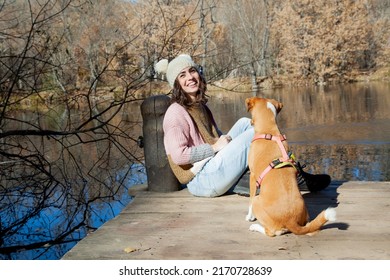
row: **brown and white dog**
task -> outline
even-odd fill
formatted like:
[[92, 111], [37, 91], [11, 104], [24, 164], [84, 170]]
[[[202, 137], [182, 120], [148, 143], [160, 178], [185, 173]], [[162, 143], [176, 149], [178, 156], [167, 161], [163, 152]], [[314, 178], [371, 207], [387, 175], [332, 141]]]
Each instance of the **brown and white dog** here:
[[[255, 132], [255, 136], [254, 140], [251, 144], [248, 161], [250, 172], [250, 204], [248, 214], [245, 220], [250, 221], [258, 220], [259, 224], [252, 224], [249, 229], [252, 231], [258, 231], [271, 237], [289, 232], [299, 235], [307, 234], [311, 235], [319, 231], [322, 225], [329, 221], [334, 221], [336, 218], [336, 212], [334, 208], [329, 208], [321, 212], [315, 219], [310, 222], [308, 221], [309, 217], [303, 198], [298, 188], [297, 179], [297, 172], [292, 163], [280, 168], [272, 168], [268, 167], [275, 159], [283, 158], [283, 151], [288, 151], [287, 142], [281, 134], [276, 122], [276, 117], [282, 108], [282, 104], [275, 100], [255, 97], [245, 99], [247, 110], [252, 114], [252, 122]], [[261, 179], [260, 194], [256, 196], [256, 191], [261, 175], [264, 175]], [[257, 135], [263, 135], [263, 138], [259, 138], [255, 141]], [[282, 139], [278, 144], [275, 138]], [[275, 141], [270, 141], [273, 135]]]

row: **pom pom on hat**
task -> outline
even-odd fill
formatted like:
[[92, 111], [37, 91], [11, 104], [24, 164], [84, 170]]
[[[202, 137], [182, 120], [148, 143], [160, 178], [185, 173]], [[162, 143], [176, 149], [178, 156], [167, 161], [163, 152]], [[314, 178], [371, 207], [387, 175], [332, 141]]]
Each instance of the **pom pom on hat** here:
[[170, 86], [173, 88], [174, 82], [177, 77], [181, 71], [185, 68], [195, 66], [197, 66], [190, 56], [187, 54], [181, 54], [168, 63], [168, 59], [163, 59], [158, 62], [155, 66], [155, 71], [162, 74], [166, 74], [167, 80]]
[[157, 73], [166, 74], [168, 66], [168, 61], [167, 59], [163, 59], [156, 63], [156, 64], [154, 68]]

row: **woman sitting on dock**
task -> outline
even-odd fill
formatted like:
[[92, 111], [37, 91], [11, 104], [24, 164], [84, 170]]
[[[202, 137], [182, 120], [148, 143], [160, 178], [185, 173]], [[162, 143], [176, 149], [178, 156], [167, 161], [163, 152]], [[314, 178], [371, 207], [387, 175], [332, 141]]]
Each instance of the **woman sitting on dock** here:
[[[164, 139], [164, 144], [170, 166], [180, 183], [188, 188], [189, 192], [195, 196], [208, 197], [214, 197], [222, 195], [230, 191], [235, 193], [249, 195], [249, 184], [242, 186], [238, 182], [248, 171], [248, 151], [255, 132], [249, 118], [244, 117], [239, 119], [225, 135], [219, 130], [212, 113], [206, 104], [208, 100], [206, 92], [207, 85], [200, 68], [188, 54], [182, 54], [169, 62], [165, 59], [156, 64], [155, 70], [160, 73], [165, 73], [172, 90], [171, 104], [167, 110], [163, 121]], [[316, 192], [326, 188], [330, 183], [330, 176], [325, 174], [315, 175], [305, 173], [298, 164], [300, 173], [298, 177], [300, 190]]]

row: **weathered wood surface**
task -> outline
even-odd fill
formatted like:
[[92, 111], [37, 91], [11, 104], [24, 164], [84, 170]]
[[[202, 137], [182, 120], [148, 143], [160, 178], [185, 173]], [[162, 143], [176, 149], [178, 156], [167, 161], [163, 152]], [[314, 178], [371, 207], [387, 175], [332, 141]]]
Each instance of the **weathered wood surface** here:
[[115, 218], [107, 222], [99, 229], [82, 240], [62, 258], [66, 260], [96, 259], [107, 260], [136, 259], [148, 260], [171, 259], [228, 259], [305, 260], [311, 259], [320, 260], [357, 259], [390, 260], [390, 182], [349, 182], [341, 184], [334, 184], [327, 190], [317, 194], [303, 194], [311, 217], [329, 206], [337, 207], [338, 221], [325, 225], [322, 231], [314, 236], [297, 236], [290, 234], [272, 238], [248, 230], [250, 223], [245, 221], [245, 217], [249, 198], [236, 195], [228, 195], [216, 198], [200, 198], [191, 196], [187, 190], [169, 193], [139, 192], [134, 200]]
[[170, 167], [164, 147], [163, 130], [163, 119], [166, 111], [170, 104], [170, 98], [166, 95], [157, 95], [146, 98], [141, 105], [141, 111], [143, 119], [143, 138], [145, 162], [145, 167], [147, 175], [148, 187], [149, 191], [167, 192], [178, 191], [180, 188], [180, 184], [174, 175]]

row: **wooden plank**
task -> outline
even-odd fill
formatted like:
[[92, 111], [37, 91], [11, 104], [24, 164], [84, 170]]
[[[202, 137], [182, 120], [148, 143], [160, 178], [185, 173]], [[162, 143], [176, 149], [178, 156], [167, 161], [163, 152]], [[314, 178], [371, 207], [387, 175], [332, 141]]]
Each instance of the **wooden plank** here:
[[228, 195], [216, 198], [202, 198], [194, 197], [185, 190], [171, 193], [138, 192], [134, 201], [125, 208], [122, 213], [82, 240], [62, 258], [67, 260], [76, 259], [188, 259], [345, 259], [390, 259], [390, 182], [348, 182], [340, 185], [336, 185], [318, 194], [307, 193], [303, 195], [310, 213], [312, 217], [329, 206], [337, 207], [338, 221], [325, 225], [322, 231], [314, 236], [297, 236], [290, 234], [272, 238], [248, 230], [251, 223], [245, 221], [249, 198], [236, 195]]

